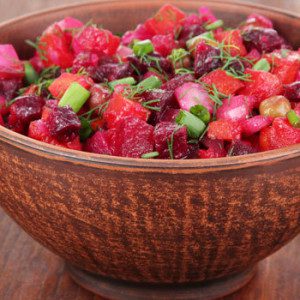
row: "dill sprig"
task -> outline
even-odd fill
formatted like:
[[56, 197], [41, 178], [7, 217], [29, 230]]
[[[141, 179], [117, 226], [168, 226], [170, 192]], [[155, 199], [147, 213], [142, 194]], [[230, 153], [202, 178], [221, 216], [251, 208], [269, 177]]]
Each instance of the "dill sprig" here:
[[157, 111], [157, 112], [161, 110], [161, 108], [156, 106], [152, 106], [151, 104], [157, 103], [161, 101], [160, 99], [155, 99], [151, 100], [144, 102], [141, 103], [143, 107], [144, 107], [148, 109], [153, 111]]
[[97, 111], [98, 116], [101, 116], [107, 108], [109, 103], [109, 101], [107, 101], [95, 107], [84, 113], [79, 116], [79, 117], [84, 118], [88, 120], [90, 120], [92, 115], [93, 115], [93, 113]]
[[[244, 62], [249, 64], [253, 67], [254, 63], [255, 62], [245, 57], [243, 57], [239, 55], [233, 56], [229, 53], [231, 49], [241, 50], [235, 45], [231, 44], [231, 36], [229, 36], [229, 42], [226, 41], [226, 45], [225, 43], [225, 39], [222, 40], [222, 42], [218, 43], [217, 47], [220, 51], [220, 55], [212, 57], [219, 59], [223, 62], [223, 67], [222, 65], [221, 69], [226, 71], [228, 75], [237, 79], [244, 81], [250, 81], [249, 74], [244, 74], [245, 70]], [[240, 69], [241, 70], [237, 70], [232, 67], [233, 64], [238, 64]]]
[[45, 46], [46, 45], [45, 43], [40, 41], [40, 37], [37, 37], [35, 42], [32, 41], [28, 39], [26, 40], [25, 41], [26, 44], [34, 48], [38, 53], [40, 58], [45, 61], [46, 59], [47, 61], [47, 59], [46, 55], [45, 50], [41, 49], [40, 46], [43, 45]]
[[168, 58], [172, 63], [175, 70], [177, 65], [179, 63], [182, 68], [183, 66], [183, 59], [189, 56], [191, 54], [188, 51], [182, 48], [178, 48], [180, 49], [173, 49], [171, 53], [168, 57]]
[[167, 139], [167, 143], [170, 159], [174, 160], [174, 136], [178, 130], [182, 128], [182, 126], [177, 125], [174, 129], [171, 135], [170, 134], [170, 139]]

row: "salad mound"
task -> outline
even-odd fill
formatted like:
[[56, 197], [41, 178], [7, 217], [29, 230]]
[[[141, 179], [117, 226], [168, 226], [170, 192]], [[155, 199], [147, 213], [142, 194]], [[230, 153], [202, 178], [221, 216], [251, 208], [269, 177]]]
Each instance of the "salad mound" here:
[[35, 55], [27, 61], [20, 60], [13, 46], [8, 44], [0, 44], [0, 125], [39, 141], [72, 149], [123, 157], [176, 159], [197, 158], [203, 159], [242, 155], [279, 148], [300, 143], [300, 50], [295, 50], [273, 27], [272, 21], [261, 15], [253, 13], [241, 24], [234, 28], [229, 28], [206, 7], [200, 7], [197, 13], [187, 14], [174, 6], [166, 4], [156, 14], [134, 29], [119, 36], [91, 22], [85, 24], [74, 18], [68, 17], [51, 25], [34, 41], [25, 41], [35, 49]]

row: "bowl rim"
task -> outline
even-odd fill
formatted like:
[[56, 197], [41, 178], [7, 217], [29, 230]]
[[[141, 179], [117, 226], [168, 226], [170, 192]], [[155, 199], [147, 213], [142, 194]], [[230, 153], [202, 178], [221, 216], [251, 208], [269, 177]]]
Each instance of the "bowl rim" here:
[[[98, 168], [106, 167], [120, 167], [145, 171], [151, 171], [168, 172], [172, 170], [199, 172], [207, 172], [211, 170], [216, 170], [237, 169], [269, 164], [289, 159], [300, 157], [300, 144], [293, 145], [278, 149], [241, 156], [204, 159], [185, 159], [177, 160], [132, 158], [120, 157], [93, 153], [69, 149], [35, 140], [21, 134], [12, 131], [0, 125], [0, 140], [25, 151], [33, 153], [36, 155], [45, 157], [56, 160], [87, 165]], [[120, 3], [125, 4], [120, 0], [90, 1], [83, 3], [76, 3], [39, 11], [23, 15], [0, 23], [0, 27], [2, 27], [21, 22], [29, 18], [66, 10], [64, 9], [83, 7], [91, 5], [103, 5]], [[202, 1], [210, 4], [219, 4], [231, 6], [239, 6], [260, 9], [294, 18], [300, 18], [300, 15], [289, 11], [253, 3], [231, 0], [224, 2], [221, 0]], [[145, 0], [148, 2], [154, 2], [163, 4], [163, 1], [157, 0]], [[141, 2], [137, 0], [130, 0], [125, 3], [132, 2]], [[170, 2], [176, 4], [176, 1], [171, 1]]]

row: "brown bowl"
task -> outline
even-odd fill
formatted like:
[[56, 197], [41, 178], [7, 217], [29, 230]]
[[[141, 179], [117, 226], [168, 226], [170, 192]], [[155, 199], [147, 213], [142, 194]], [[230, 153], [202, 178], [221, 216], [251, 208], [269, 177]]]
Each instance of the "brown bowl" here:
[[[115, 299], [200, 299], [210, 299], [232, 292], [247, 282], [253, 275], [253, 268], [258, 262], [284, 245], [300, 232], [300, 189], [299, 178], [300, 144], [282, 149], [240, 157], [200, 160], [148, 160], [113, 157], [69, 150], [39, 142], [0, 127], [0, 167], [1, 173], [0, 198], [1, 205], [18, 224], [35, 239], [67, 261], [72, 276], [77, 282], [102, 295]], [[31, 50], [23, 43], [26, 38], [32, 39], [49, 24], [68, 15], [87, 21], [92, 18], [115, 32], [122, 32], [148, 17], [161, 6], [163, 1], [123, 1], [97, 2], [60, 8], [9, 21], [0, 25], [0, 43], [14, 43], [22, 57], [27, 57]], [[201, 1], [208, 5], [231, 26], [236, 25], [250, 13], [254, 11], [272, 18], [276, 26], [295, 46], [300, 44], [300, 19], [292, 14], [252, 5], [242, 5], [220, 1]], [[199, 1], [168, 1], [187, 11], [195, 11], [199, 5]]]

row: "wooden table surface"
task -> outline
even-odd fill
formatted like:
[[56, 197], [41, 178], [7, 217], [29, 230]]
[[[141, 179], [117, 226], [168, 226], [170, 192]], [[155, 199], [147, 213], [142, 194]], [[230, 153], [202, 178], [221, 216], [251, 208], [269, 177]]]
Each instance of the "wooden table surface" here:
[[[59, 258], [41, 246], [25, 233], [0, 209], [0, 300], [97, 300], [101, 299], [77, 286], [69, 277], [65, 270], [63, 261]], [[257, 274], [250, 284], [234, 294], [224, 298], [224, 300], [300, 300], [300, 235], [289, 244], [268, 258], [261, 263]], [[0, 0], [0, 21], [25, 13], [58, 5], [77, 2], [86, 2], [87, 0], [76, 1], [68, 0]], [[251, 2], [271, 5], [300, 12], [300, 0], [256, 0]]]

